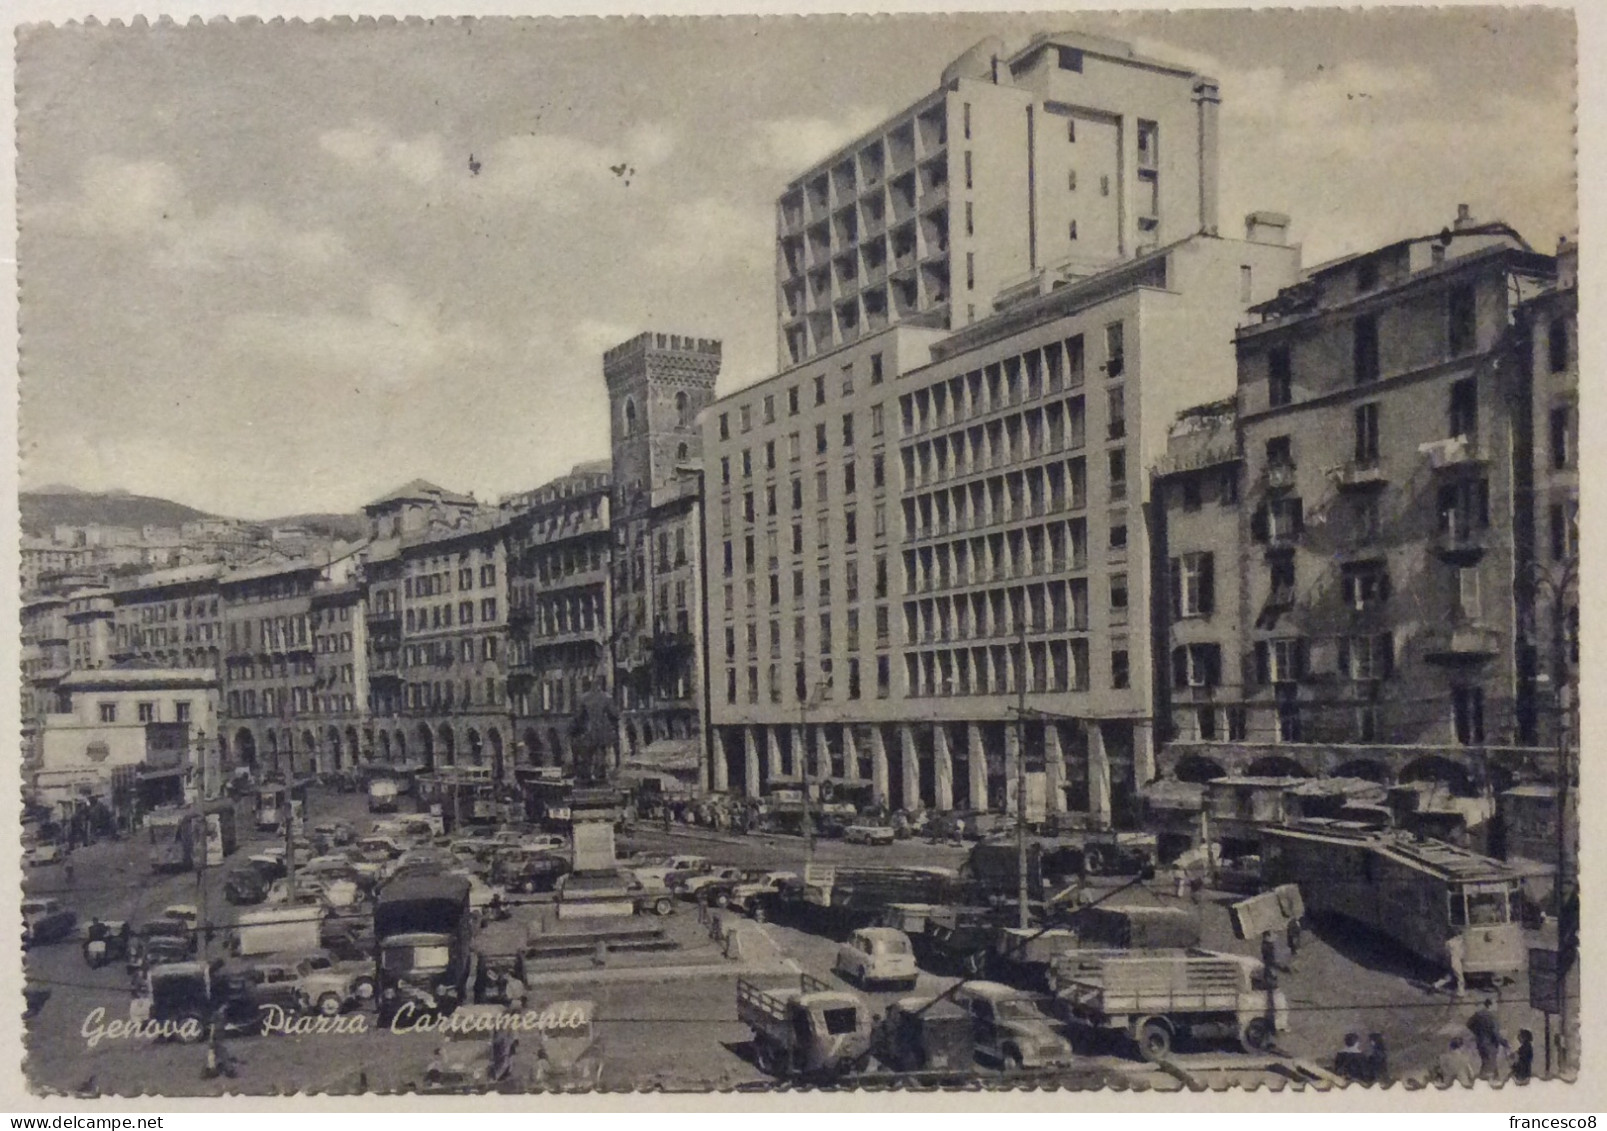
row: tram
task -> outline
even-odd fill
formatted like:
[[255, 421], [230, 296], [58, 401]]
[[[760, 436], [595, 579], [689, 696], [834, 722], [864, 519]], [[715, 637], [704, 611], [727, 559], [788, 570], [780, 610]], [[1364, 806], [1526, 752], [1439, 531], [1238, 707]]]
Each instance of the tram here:
[[1427, 962], [1444, 964], [1448, 938], [1460, 934], [1465, 944], [1464, 971], [1506, 978], [1525, 968], [1526, 950], [1522, 933], [1519, 873], [1499, 861], [1450, 844], [1394, 832], [1368, 831], [1316, 820], [1262, 829], [1262, 882], [1268, 887], [1291, 882], [1299, 885], [1308, 913], [1338, 916], [1376, 931]]

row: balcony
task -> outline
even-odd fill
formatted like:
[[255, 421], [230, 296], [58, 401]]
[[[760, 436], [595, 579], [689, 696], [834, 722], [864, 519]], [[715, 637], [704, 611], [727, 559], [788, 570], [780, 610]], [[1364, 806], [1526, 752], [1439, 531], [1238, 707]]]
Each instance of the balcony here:
[[1292, 489], [1296, 484], [1296, 466], [1291, 463], [1274, 463], [1267, 465], [1265, 472], [1265, 480], [1268, 491], [1278, 491]]
[[1330, 471], [1330, 476], [1338, 490], [1345, 492], [1361, 492], [1380, 489], [1387, 484], [1388, 480], [1377, 459], [1367, 461], [1353, 460]]
[[1482, 663], [1495, 657], [1501, 651], [1499, 634], [1495, 629], [1476, 623], [1464, 623], [1432, 627], [1426, 630], [1424, 640], [1424, 657], [1428, 662], [1445, 665], [1465, 665]]
[[1437, 531], [1431, 543], [1432, 552], [1442, 561], [1460, 567], [1474, 565], [1482, 559], [1489, 547], [1489, 535], [1485, 530], [1471, 529], [1464, 525], [1454, 525]]
[[1426, 458], [1432, 471], [1453, 472], [1482, 469], [1488, 462], [1488, 454], [1482, 453], [1477, 437], [1466, 434], [1421, 445], [1419, 450]]

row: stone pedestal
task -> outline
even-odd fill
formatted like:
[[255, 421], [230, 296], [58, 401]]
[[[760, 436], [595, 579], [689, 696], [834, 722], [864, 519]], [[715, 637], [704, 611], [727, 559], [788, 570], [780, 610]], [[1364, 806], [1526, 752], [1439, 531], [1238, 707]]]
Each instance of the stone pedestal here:
[[618, 917], [632, 915], [634, 908], [625, 877], [619, 872], [616, 861], [615, 823], [619, 815], [620, 794], [611, 787], [578, 787], [571, 792], [570, 817], [573, 851], [573, 873], [566, 879], [557, 901], [559, 919]]

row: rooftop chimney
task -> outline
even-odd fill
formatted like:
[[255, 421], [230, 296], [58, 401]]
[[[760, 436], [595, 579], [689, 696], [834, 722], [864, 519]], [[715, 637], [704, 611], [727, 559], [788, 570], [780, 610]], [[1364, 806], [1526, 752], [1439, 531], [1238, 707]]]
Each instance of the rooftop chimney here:
[[1289, 215], [1267, 211], [1259, 211], [1248, 214], [1245, 219], [1246, 242], [1276, 245], [1281, 246], [1286, 244], [1287, 232], [1290, 222]]
[[1471, 214], [1470, 206], [1464, 202], [1457, 205], [1457, 214], [1453, 226], [1454, 230], [1459, 231], [1475, 226], [1475, 221]]

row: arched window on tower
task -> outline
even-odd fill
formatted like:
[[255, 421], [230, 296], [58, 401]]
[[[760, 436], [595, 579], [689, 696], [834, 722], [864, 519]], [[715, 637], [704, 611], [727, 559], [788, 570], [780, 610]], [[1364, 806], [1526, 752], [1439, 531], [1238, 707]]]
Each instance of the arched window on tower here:
[[637, 409], [633, 398], [627, 397], [624, 404], [623, 413], [623, 422], [624, 432], [626, 436], [634, 435], [637, 430]]
[[678, 391], [675, 400], [678, 425], [683, 428], [688, 426], [691, 422], [690, 398], [685, 391]]

